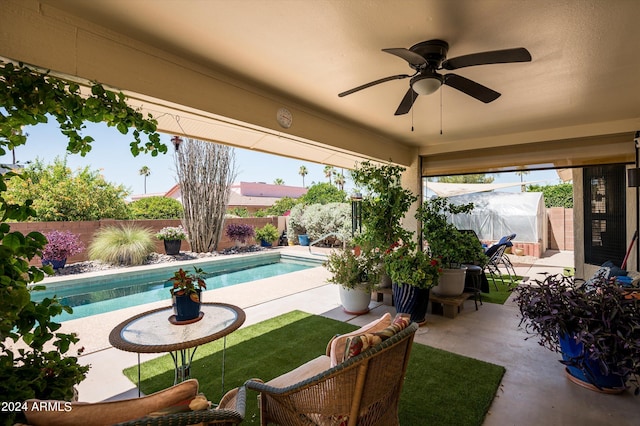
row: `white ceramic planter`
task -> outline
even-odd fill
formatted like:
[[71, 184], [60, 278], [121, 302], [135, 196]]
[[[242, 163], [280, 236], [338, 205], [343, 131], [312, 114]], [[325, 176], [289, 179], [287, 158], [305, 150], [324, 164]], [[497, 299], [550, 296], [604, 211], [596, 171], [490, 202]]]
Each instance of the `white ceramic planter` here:
[[432, 288], [432, 291], [436, 294], [442, 296], [457, 296], [463, 293], [465, 285], [466, 271], [466, 266], [458, 269], [444, 269], [442, 274], [440, 275], [438, 285]]
[[362, 284], [364, 285], [360, 288], [351, 289], [343, 286], [339, 286], [339, 291], [340, 299], [343, 309], [346, 313], [360, 315], [369, 312], [369, 304], [371, 300], [371, 293], [367, 288], [367, 284]]

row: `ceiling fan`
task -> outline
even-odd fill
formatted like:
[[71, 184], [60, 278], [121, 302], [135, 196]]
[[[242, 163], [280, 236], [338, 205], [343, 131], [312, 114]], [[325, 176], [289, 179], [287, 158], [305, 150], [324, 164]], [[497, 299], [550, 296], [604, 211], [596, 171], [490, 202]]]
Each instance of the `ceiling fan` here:
[[528, 62], [532, 59], [530, 53], [524, 48], [517, 48], [483, 52], [461, 56], [446, 60], [449, 44], [442, 40], [435, 39], [418, 43], [409, 48], [394, 48], [382, 49], [382, 51], [395, 55], [407, 61], [410, 67], [416, 71], [413, 75], [401, 74], [387, 77], [367, 83], [341, 93], [337, 96], [343, 97], [372, 86], [389, 81], [398, 79], [411, 78], [409, 88], [394, 115], [400, 115], [408, 113], [416, 99], [420, 95], [427, 95], [435, 92], [444, 84], [486, 103], [492, 102], [502, 94], [471, 80], [456, 74], [438, 74], [438, 70], [452, 70], [472, 66], [501, 63]]

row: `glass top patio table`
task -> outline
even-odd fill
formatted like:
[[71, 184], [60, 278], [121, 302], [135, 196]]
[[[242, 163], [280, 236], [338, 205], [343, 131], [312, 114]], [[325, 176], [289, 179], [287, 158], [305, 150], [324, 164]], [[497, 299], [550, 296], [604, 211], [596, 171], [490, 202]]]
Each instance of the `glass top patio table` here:
[[176, 351], [195, 347], [205, 343], [211, 342], [227, 335], [239, 328], [245, 322], [245, 312], [240, 308], [233, 305], [221, 303], [201, 303], [202, 319], [193, 323], [181, 325], [173, 324], [169, 320], [173, 313], [172, 307], [161, 308], [139, 314], [123, 322], [114, 328], [109, 336], [109, 341], [114, 347], [126, 351], [140, 353], [155, 353]]

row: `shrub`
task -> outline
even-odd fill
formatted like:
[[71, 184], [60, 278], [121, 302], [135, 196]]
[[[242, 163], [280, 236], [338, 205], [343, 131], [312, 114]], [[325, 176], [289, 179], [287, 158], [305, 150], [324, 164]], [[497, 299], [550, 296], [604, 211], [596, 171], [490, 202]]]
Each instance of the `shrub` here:
[[306, 194], [299, 199], [300, 203], [308, 205], [315, 204], [340, 203], [346, 201], [347, 195], [345, 191], [341, 190], [329, 183], [323, 182], [311, 186], [308, 190]]
[[232, 224], [227, 225], [226, 234], [230, 239], [239, 241], [241, 243], [246, 243], [250, 239], [254, 237], [255, 233], [254, 227], [250, 225], [246, 224]]
[[277, 228], [271, 223], [267, 223], [261, 228], [256, 229], [255, 234], [256, 239], [265, 241], [267, 243], [271, 243], [279, 237], [279, 233]]
[[187, 233], [181, 225], [177, 227], [165, 227], [161, 229], [157, 234], [156, 232], [156, 238], [160, 240], [184, 240], [188, 237]]
[[104, 262], [112, 264], [133, 265], [140, 265], [147, 259], [148, 255], [154, 251], [155, 245], [152, 232], [149, 229], [130, 227], [107, 227], [98, 231], [89, 248], [89, 255], [91, 260], [100, 260]]
[[245, 218], [249, 217], [249, 213], [247, 209], [248, 208], [240, 207], [236, 207], [229, 209], [227, 212], [228, 215]]
[[333, 245], [343, 242], [349, 242], [351, 239], [351, 206], [347, 203], [329, 203], [327, 204], [315, 204], [306, 207], [302, 216], [302, 222], [310, 239], [316, 240], [327, 234], [334, 233], [338, 235], [326, 238], [326, 244]]
[[298, 235], [302, 235], [308, 233], [303, 223], [303, 215], [306, 208], [305, 204], [297, 204], [291, 208], [287, 223], [288, 227], [287, 233], [288, 239], [293, 240], [297, 239]]
[[78, 235], [68, 231], [53, 231], [44, 234], [48, 241], [42, 252], [42, 259], [53, 260], [63, 260], [84, 250], [84, 246], [80, 240]]
[[162, 196], [154, 196], [137, 200], [129, 204], [129, 208], [133, 219], [178, 219], [183, 217], [183, 206], [178, 200]]

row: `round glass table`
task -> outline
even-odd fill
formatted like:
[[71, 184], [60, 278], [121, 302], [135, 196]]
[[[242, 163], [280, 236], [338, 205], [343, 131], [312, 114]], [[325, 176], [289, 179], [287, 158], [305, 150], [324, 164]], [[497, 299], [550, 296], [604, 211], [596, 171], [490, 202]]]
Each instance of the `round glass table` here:
[[169, 318], [173, 316], [173, 310], [171, 306], [153, 310], [139, 314], [121, 323], [112, 330], [109, 336], [109, 341], [113, 347], [126, 351], [138, 353], [138, 388], [140, 381], [140, 353], [154, 353], [169, 352], [173, 360], [175, 369], [174, 384], [190, 378], [191, 363], [199, 345], [214, 341], [220, 338], [224, 339], [223, 349], [222, 386], [224, 391], [224, 368], [226, 344], [226, 336], [237, 329], [244, 323], [246, 316], [242, 309], [233, 305], [221, 303], [201, 303], [202, 318], [196, 322], [180, 325], [172, 323]]

